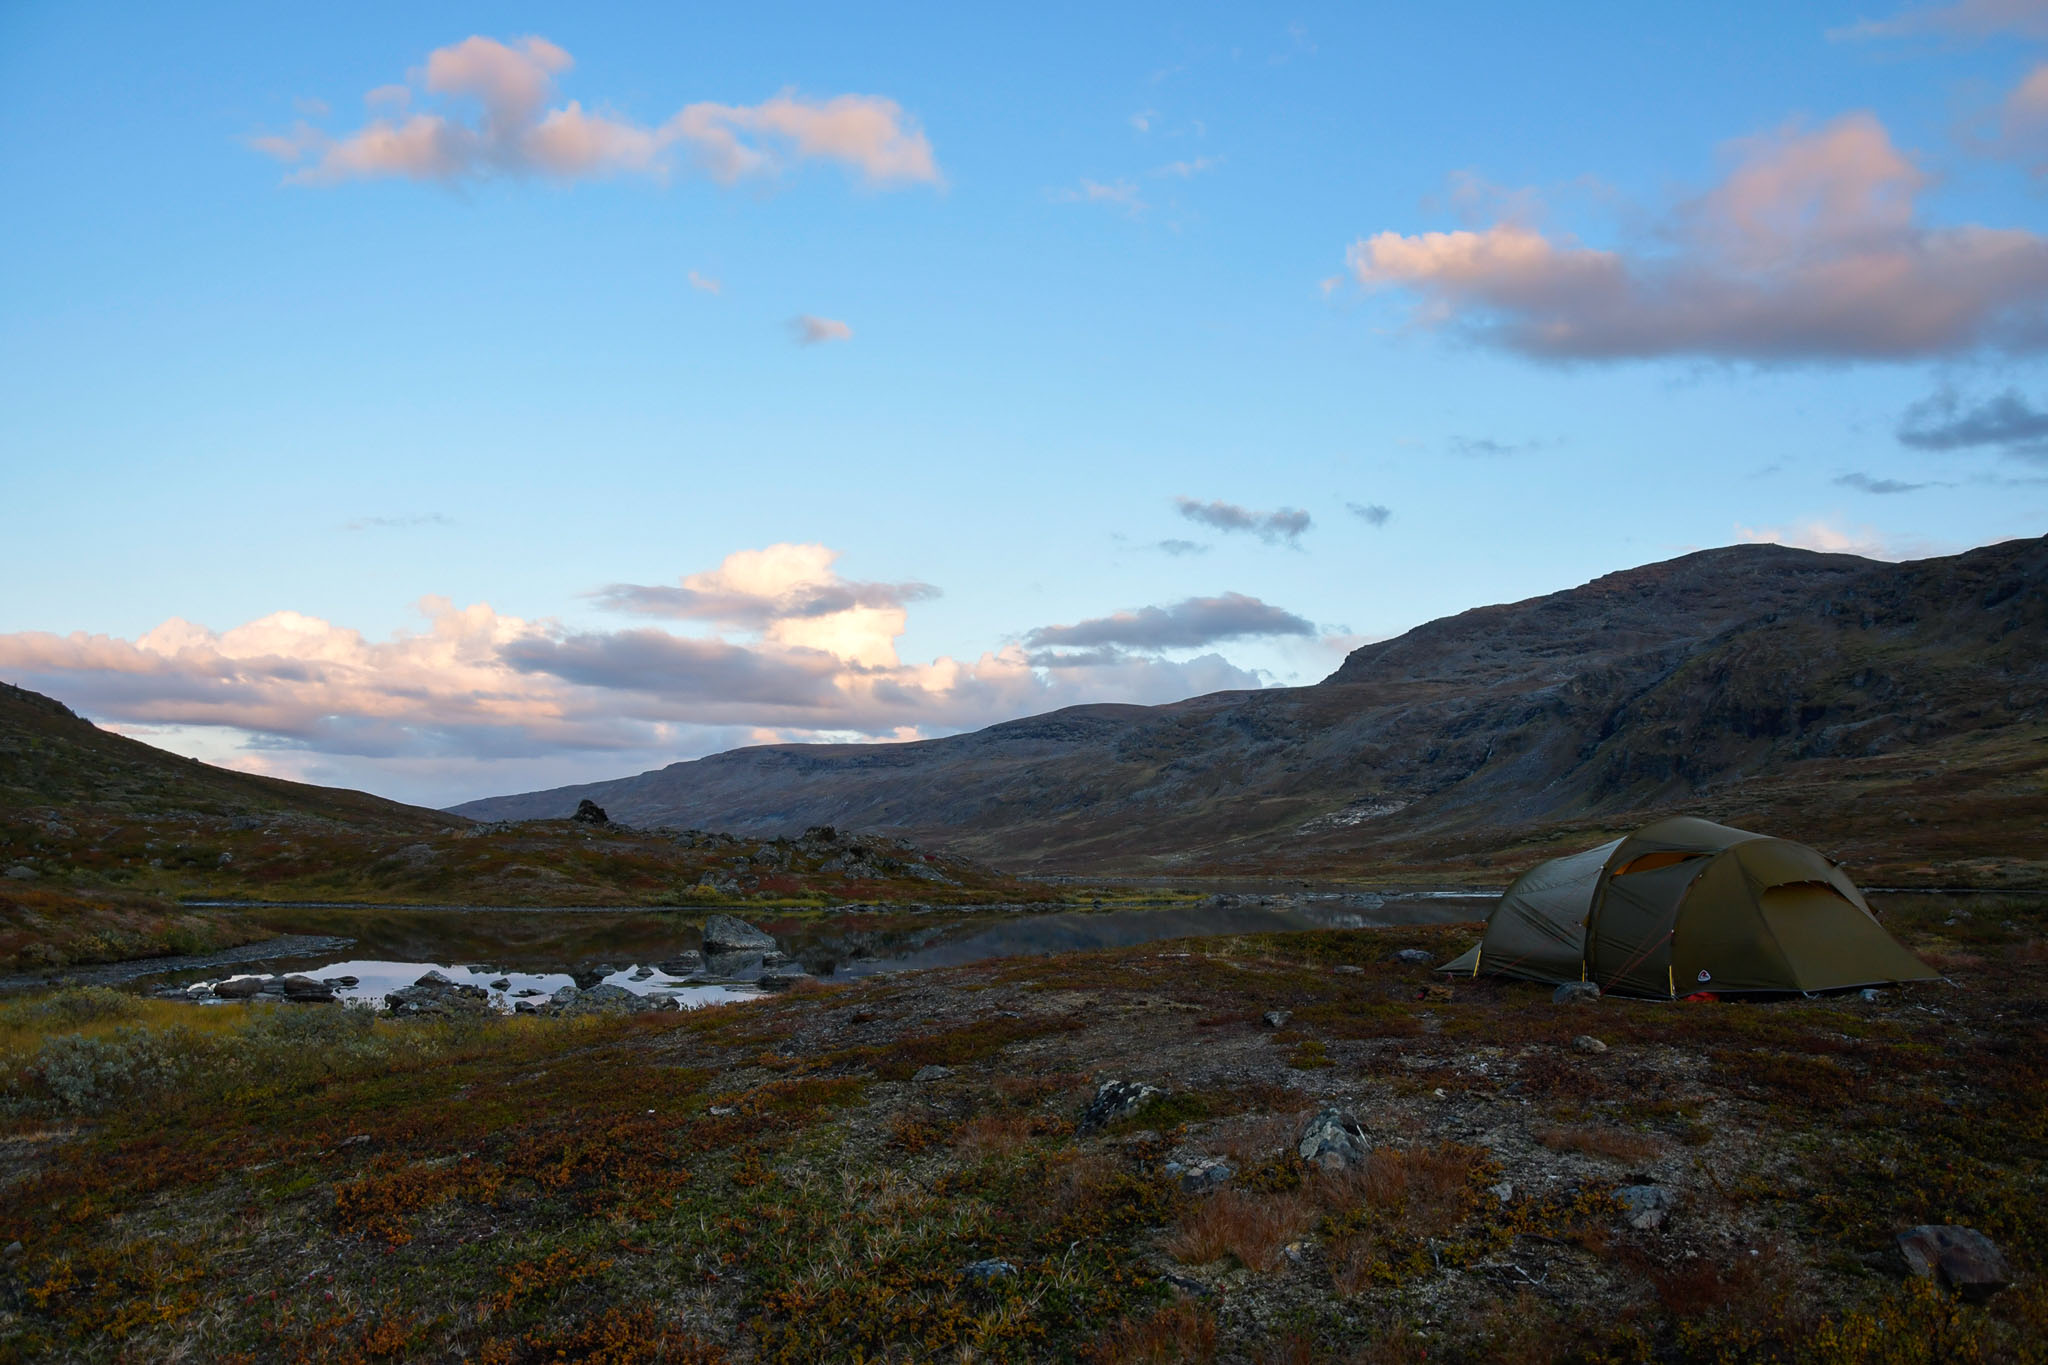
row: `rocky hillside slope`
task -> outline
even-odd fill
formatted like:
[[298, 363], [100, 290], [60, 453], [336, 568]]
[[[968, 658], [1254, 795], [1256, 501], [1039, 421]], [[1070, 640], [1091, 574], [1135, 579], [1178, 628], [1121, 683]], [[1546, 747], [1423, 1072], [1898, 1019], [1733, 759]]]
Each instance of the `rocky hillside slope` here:
[[1473, 866], [1675, 808], [1772, 823], [1901, 875], [1949, 878], [2043, 858], [2048, 801], [2048, 539], [2010, 542], [1951, 557], [1896, 564], [1761, 545], [1725, 547], [1613, 574], [1567, 592], [1463, 613], [1355, 651], [1331, 678], [1313, 687], [1215, 694], [1161, 707], [1078, 706], [945, 739], [906, 744], [770, 746], [738, 750], [624, 779], [466, 804], [458, 812], [493, 819], [562, 816], [588, 795], [626, 821], [786, 834], [817, 823], [895, 832], [1021, 869], [1307, 873]]

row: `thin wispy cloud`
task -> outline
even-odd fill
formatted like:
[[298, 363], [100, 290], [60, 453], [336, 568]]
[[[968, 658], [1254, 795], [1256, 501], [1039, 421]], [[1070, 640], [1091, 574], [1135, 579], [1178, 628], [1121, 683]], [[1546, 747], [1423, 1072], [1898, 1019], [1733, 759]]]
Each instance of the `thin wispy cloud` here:
[[350, 532], [360, 532], [372, 530], [387, 530], [410, 529], [428, 526], [445, 526], [455, 524], [452, 519], [440, 513], [396, 517], [378, 516], [356, 518], [344, 523], [343, 529]]
[[1667, 250], [1600, 249], [1506, 218], [1478, 231], [1384, 232], [1354, 242], [1346, 257], [1360, 285], [1412, 295], [1417, 326], [1453, 330], [1485, 344], [1540, 360], [1577, 361], [1683, 356], [1758, 363], [1915, 359], [1984, 350], [2031, 352], [2048, 348], [2048, 238], [2018, 228], [1928, 227], [1918, 222], [1918, 200], [1931, 182], [1870, 114], [1851, 114], [1810, 132], [1796, 127], [1736, 144], [1737, 163], [1721, 184], [1665, 213], [1655, 233]]
[[1216, 597], [1190, 598], [1170, 606], [1149, 606], [1066, 625], [1049, 625], [1028, 632], [1024, 643], [1036, 649], [1106, 647], [1146, 651], [1197, 648], [1229, 640], [1254, 637], [1313, 636], [1316, 628], [1310, 621], [1252, 596], [1231, 592]]
[[1051, 196], [1055, 202], [1090, 204], [1107, 206], [1133, 216], [1141, 215], [1149, 207], [1136, 184], [1126, 179], [1105, 183], [1083, 178], [1077, 187], [1063, 188], [1053, 191]]
[[1392, 510], [1385, 505], [1350, 502], [1346, 504], [1348, 512], [1376, 528], [1385, 526], [1392, 516]]
[[[927, 136], [893, 99], [849, 93], [817, 100], [788, 90], [754, 105], [693, 102], [656, 124], [643, 124], [616, 113], [586, 109], [578, 99], [555, 104], [557, 80], [575, 64], [566, 50], [542, 37], [525, 37], [508, 42], [474, 36], [432, 52], [405, 85], [379, 86], [365, 99], [374, 116], [355, 129], [334, 134], [302, 119], [289, 132], [250, 138], [253, 147], [295, 168], [288, 179], [300, 184], [330, 184], [357, 179], [398, 178], [449, 183], [503, 176], [535, 175], [567, 181], [633, 174], [664, 178], [679, 170], [693, 170], [721, 183], [774, 177], [807, 160], [837, 163], [874, 187], [942, 180]], [[414, 108], [420, 98], [435, 102], [431, 109]]]
[[1200, 156], [1190, 159], [1170, 162], [1155, 169], [1152, 174], [1156, 176], [1188, 179], [1215, 169], [1222, 164], [1223, 158], [1219, 156]]
[[1177, 557], [1207, 553], [1210, 547], [1201, 543], [1177, 538], [1168, 538], [1156, 542], [1153, 547], [1164, 553]]
[[1853, 472], [1838, 476], [1832, 481], [1837, 485], [1876, 495], [1892, 495], [1908, 493], [1939, 485], [1929, 482], [1907, 482], [1886, 478], [1878, 478], [1859, 472]]
[[1896, 435], [1901, 443], [1918, 449], [1941, 452], [1985, 450], [2032, 461], [2048, 461], [2048, 410], [2037, 408], [2016, 389], [2009, 388], [1988, 399], [1968, 403], [1952, 389], [1944, 389], [1910, 406], [1902, 416]]
[[722, 282], [715, 278], [704, 275], [695, 270], [690, 270], [687, 275], [688, 282], [694, 289], [715, 295], [722, 294]]
[[807, 346], [847, 341], [853, 336], [853, 329], [843, 321], [804, 314], [792, 318], [788, 324], [792, 335], [799, 345]]
[[1858, 41], [1926, 36], [1985, 37], [2003, 34], [2034, 38], [2048, 38], [2048, 4], [2040, 0], [1960, 0], [1956, 3], [1912, 7], [1885, 19], [1867, 20], [1827, 31], [1829, 39], [1837, 41]]
[[1548, 445], [1546, 441], [1534, 439], [1519, 442], [1503, 441], [1488, 437], [1453, 436], [1446, 442], [1450, 452], [1459, 456], [1477, 458], [1504, 458], [1540, 451]]
[[1273, 511], [1257, 511], [1220, 500], [1204, 501], [1182, 496], [1174, 498], [1175, 508], [1184, 519], [1228, 533], [1249, 533], [1270, 544], [1285, 542], [1293, 545], [1312, 524], [1311, 516], [1304, 510], [1284, 507]]

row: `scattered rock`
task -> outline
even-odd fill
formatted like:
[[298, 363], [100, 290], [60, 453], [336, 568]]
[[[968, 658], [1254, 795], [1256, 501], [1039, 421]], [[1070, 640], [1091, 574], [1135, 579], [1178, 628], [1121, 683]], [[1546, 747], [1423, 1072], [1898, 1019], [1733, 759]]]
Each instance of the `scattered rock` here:
[[1082, 1133], [1101, 1128], [1133, 1114], [1148, 1100], [1166, 1092], [1148, 1084], [1113, 1079], [1103, 1083], [1081, 1117], [1079, 1128]]
[[403, 1017], [452, 1017], [466, 1015], [486, 1015], [494, 1013], [488, 991], [479, 986], [456, 983], [438, 970], [430, 970], [409, 987], [388, 993], [384, 1003], [391, 1014]]
[[720, 914], [709, 917], [703, 929], [705, 955], [735, 953], [765, 953], [779, 951], [779, 945], [771, 935], [735, 917]]
[[575, 822], [599, 826], [607, 825], [611, 822], [605, 810], [588, 798], [580, 799], [577, 808], [571, 818]]
[[1414, 948], [1397, 950], [1386, 959], [1391, 962], [1415, 965], [1428, 965], [1434, 962], [1434, 955], [1427, 951]]
[[1370, 1152], [1364, 1128], [1352, 1114], [1327, 1106], [1306, 1123], [1298, 1140], [1298, 1153], [1303, 1161], [1331, 1170], [1339, 1170], [1362, 1165]]
[[1201, 1158], [1191, 1163], [1169, 1162], [1162, 1167], [1162, 1172], [1178, 1183], [1184, 1192], [1192, 1194], [1204, 1193], [1220, 1188], [1236, 1175], [1235, 1168], [1222, 1158]]
[[1625, 1221], [1629, 1227], [1642, 1231], [1654, 1230], [1662, 1226], [1668, 1213], [1677, 1206], [1678, 1198], [1675, 1192], [1664, 1187], [1646, 1184], [1622, 1187], [1614, 1192], [1614, 1197], [1623, 1207]]
[[1018, 1272], [1016, 1267], [1006, 1260], [988, 1259], [971, 1263], [963, 1267], [960, 1273], [964, 1279], [978, 1283], [990, 1283], [1015, 1277]]
[[1969, 1227], [1946, 1225], [1923, 1225], [1907, 1229], [1896, 1237], [1899, 1248], [1914, 1274], [1943, 1281], [1966, 1298], [1978, 1301], [1987, 1299], [2012, 1284], [2011, 1267], [1997, 1246], [1981, 1233]]
[[1292, 1017], [1292, 1011], [1282, 1009], [1277, 1009], [1266, 1012], [1262, 1017], [1262, 1022], [1266, 1027], [1277, 1029], [1284, 1027]]
[[1601, 990], [1597, 984], [1589, 981], [1563, 983], [1553, 992], [1553, 1004], [1588, 1004], [1597, 1002], [1601, 996]]
[[615, 984], [602, 983], [577, 992], [564, 1001], [559, 991], [548, 1012], [571, 1016], [598, 1014], [629, 1014], [674, 1008], [674, 1002], [666, 997], [641, 995]]
[[952, 1068], [941, 1065], [934, 1064], [921, 1067], [911, 1078], [913, 1084], [924, 1084], [942, 1079], [952, 1074]]
[[263, 976], [245, 976], [222, 981], [215, 984], [213, 988], [215, 994], [223, 998], [236, 999], [249, 999], [261, 994], [266, 983], [270, 978]]
[[1597, 1055], [1609, 1051], [1608, 1045], [1601, 1040], [1590, 1035], [1580, 1035], [1573, 1040], [1573, 1048], [1578, 1052], [1591, 1055]]
[[1489, 1192], [1501, 1203], [1506, 1204], [1511, 1203], [1514, 1195], [1514, 1185], [1508, 1181], [1503, 1181], [1487, 1188]]
[[7, 868], [4, 875], [9, 879], [20, 880], [34, 880], [38, 875], [36, 869], [25, 864], [15, 864]]
[[291, 975], [282, 979], [283, 992], [288, 999], [310, 1002], [332, 1002], [335, 997], [335, 988], [325, 982], [303, 975]]

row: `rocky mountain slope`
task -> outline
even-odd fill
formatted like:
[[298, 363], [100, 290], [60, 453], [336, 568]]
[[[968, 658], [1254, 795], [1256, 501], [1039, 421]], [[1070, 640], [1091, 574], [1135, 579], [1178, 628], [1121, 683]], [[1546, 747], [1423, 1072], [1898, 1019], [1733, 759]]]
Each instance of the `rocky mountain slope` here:
[[633, 824], [709, 825], [771, 835], [822, 823], [898, 833], [1022, 870], [1286, 873], [1475, 868], [1673, 808], [1762, 822], [1863, 857], [1865, 869], [1940, 879], [2048, 873], [2048, 538], [1898, 565], [1757, 544], [1711, 550], [1606, 576], [1574, 590], [1459, 614], [1355, 651], [1330, 679], [1310, 687], [1215, 694], [1161, 707], [1085, 706], [915, 744], [765, 746], [734, 751], [614, 781], [468, 803], [458, 813], [496, 819], [560, 816], [589, 796]]

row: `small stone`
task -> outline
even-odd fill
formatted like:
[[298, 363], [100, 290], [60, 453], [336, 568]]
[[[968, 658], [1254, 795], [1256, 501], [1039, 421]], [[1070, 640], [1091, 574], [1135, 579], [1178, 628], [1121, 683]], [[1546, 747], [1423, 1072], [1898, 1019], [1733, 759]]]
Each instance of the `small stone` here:
[[491, 989], [503, 991], [509, 989], [511, 984], [509, 978], [501, 977], [491, 981], [489, 985]]
[[725, 1117], [737, 1115], [738, 1111], [735, 1106], [710, 1106], [707, 1111], [708, 1115], [714, 1117]]
[[1287, 1243], [1282, 1250], [1283, 1256], [1291, 1263], [1298, 1266], [1306, 1262], [1309, 1248], [1305, 1242], [1297, 1240]]
[[23, 1250], [23, 1243], [18, 1240], [9, 1242], [4, 1249], [4, 1254], [10, 1258], [21, 1254]]
[[1576, 1051], [1594, 1056], [1609, 1051], [1608, 1045], [1601, 1040], [1590, 1035], [1579, 1035], [1573, 1041], [1572, 1045]]
[[962, 1278], [979, 1283], [989, 1283], [1015, 1277], [1018, 1273], [1017, 1268], [1007, 1260], [989, 1259], [971, 1263], [961, 1269]]
[[1886, 993], [1874, 988], [1864, 988], [1859, 993], [1859, 998], [1866, 1003], [1881, 1003], [1886, 997]]
[[1334, 1107], [1325, 1107], [1305, 1124], [1297, 1143], [1298, 1154], [1303, 1161], [1331, 1170], [1339, 1170], [1363, 1165], [1369, 1154], [1368, 1140], [1362, 1126], [1355, 1117]]
[[1133, 1114], [1148, 1100], [1166, 1093], [1148, 1084], [1118, 1080], [1110, 1080], [1103, 1083], [1081, 1117], [1079, 1128], [1083, 1132], [1101, 1128]]
[[1557, 987], [1552, 996], [1553, 1004], [1588, 1004], [1597, 1002], [1601, 997], [1601, 990], [1597, 984], [1589, 981], [1567, 982]]
[[1675, 1192], [1663, 1187], [1654, 1185], [1636, 1185], [1619, 1188], [1614, 1193], [1614, 1197], [1623, 1207], [1625, 1221], [1629, 1227], [1641, 1231], [1654, 1230], [1662, 1226], [1669, 1211], [1676, 1207], [1678, 1200]]
[[1430, 965], [1434, 960], [1434, 954], [1420, 949], [1410, 948], [1399, 950], [1391, 954], [1387, 960], [1391, 962], [1414, 965]]
[[1514, 1185], [1508, 1181], [1503, 1181], [1487, 1188], [1489, 1192], [1501, 1203], [1506, 1204], [1512, 1202], [1514, 1194]]
[[1211, 1292], [1208, 1287], [1192, 1277], [1172, 1273], [1168, 1273], [1159, 1277], [1162, 1282], [1172, 1287], [1181, 1293], [1193, 1297], [1207, 1297]]
[[1364, 968], [1351, 964], [1343, 964], [1334, 967], [1332, 971], [1342, 974], [1363, 974]]
[[655, 969], [650, 966], [642, 965], [635, 970], [631, 979], [637, 982], [647, 980], [653, 976]]
[[1265, 1012], [1262, 1018], [1262, 1022], [1267, 1028], [1279, 1029], [1285, 1026], [1291, 1018], [1293, 1012], [1282, 1009], [1276, 1009]]
[[952, 1069], [942, 1065], [933, 1064], [922, 1067], [910, 1078], [914, 1084], [924, 1084], [943, 1079], [952, 1074]]
[[1987, 1299], [2012, 1284], [2011, 1267], [1997, 1246], [1981, 1233], [1969, 1227], [1946, 1225], [1921, 1225], [1898, 1234], [1897, 1243], [1910, 1268], [1919, 1276], [1939, 1279], [1973, 1302]]

